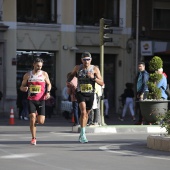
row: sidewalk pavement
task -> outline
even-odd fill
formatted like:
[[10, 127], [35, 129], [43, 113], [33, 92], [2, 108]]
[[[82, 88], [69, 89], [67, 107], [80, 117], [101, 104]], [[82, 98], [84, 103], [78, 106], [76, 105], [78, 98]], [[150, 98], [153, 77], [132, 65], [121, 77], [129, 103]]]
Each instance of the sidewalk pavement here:
[[[124, 121], [120, 121], [117, 114], [112, 114], [106, 119], [105, 117], [105, 121], [106, 125], [102, 126], [87, 126], [86, 129], [86, 133], [111, 133], [115, 134], [136, 133], [161, 134], [166, 133], [166, 132], [165, 128], [161, 128], [160, 125], [134, 125], [135, 122], [131, 120], [131, 117], [127, 115], [127, 116]], [[70, 127], [70, 131], [76, 133], [80, 132], [80, 127], [78, 126], [73, 126], [73, 124], [70, 119], [66, 120], [61, 114], [59, 115], [53, 115], [51, 119], [46, 119], [45, 122], [44, 126], [53, 126]], [[9, 118], [7, 114], [5, 116], [0, 114], [0, 126], [29, 126], [29, 121], [24, 120], [20, 120], [15, 116], [14, 120], [15, 124], [14, 125], [10, 125], [9, 122]]]

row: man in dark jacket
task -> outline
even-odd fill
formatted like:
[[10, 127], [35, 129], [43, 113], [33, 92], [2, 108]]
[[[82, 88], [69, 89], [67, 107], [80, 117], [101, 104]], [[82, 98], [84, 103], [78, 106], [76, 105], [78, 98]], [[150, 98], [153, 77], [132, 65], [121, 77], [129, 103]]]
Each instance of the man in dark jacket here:
[[[138, 101], [146, 99], [147, 97], [148, 91], [149, 93], [147, 83], [149, 79], [149, 74], [145, 69], [145, 63], [143, 62], [139, 62], [138, 65], [138, 69], [139, 71], [137, 77], [137, 81], [136, 86], [137, 84], [136, 89], [137, 87], [136, 92], [137, 92], [136, 96], [136, 100]], [[142, 124], [143, 117], [142, 116], [139, 104], [137, 101], [136, 106], [136, 111], [138, 112], [139, 116], [138, 122], [134, 124], [138, 124], [138, 125]]]

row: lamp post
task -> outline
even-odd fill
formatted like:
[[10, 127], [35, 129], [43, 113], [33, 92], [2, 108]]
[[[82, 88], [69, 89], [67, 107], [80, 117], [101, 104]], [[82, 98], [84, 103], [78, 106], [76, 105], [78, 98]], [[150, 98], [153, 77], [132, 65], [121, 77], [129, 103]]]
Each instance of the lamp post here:
[[138, 33], [139, 35], [139, 0], [137, 0], [137, 5], [136, 18], [136, 54], [135, 52], [136, 58], [135, 56], [136, 62], [136, 74], [138, 70], [137, 71], [138, 59], [138, 50], [139, 38]]

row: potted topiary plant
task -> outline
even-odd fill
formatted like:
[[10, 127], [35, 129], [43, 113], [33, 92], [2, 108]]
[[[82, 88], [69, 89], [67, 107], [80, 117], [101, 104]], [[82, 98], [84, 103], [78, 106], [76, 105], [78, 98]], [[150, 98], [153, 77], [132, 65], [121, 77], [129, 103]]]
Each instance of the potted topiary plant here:
[[151, 71], [149, 80], [147, 84], [148, 85], [149, 93], [147, 97], [148, 99], [152, 99], [157, 100], [161, 99], [161, 89], [157, 87], [157, 83], [161, 80], [162, 76], [162, 75], [157, 73], [156, 71], [161, 68], [163, 67], [163, 62], [161, 58], [157, 56], [155, 56], [150, 60], [149, 65], [149, 71]]
[[151, 72], [150, 75], [149, 80], [147, 84], [148, 86], [149, 92], [147, 96], [147, 99], [140, 101], [140, 105], [142, 116], [143, 116], [145, 121], [151, 123], [155, 123], [160, 120], [158, 120], [158, 115], [164, 115], [168, 108], [168, 100], [161, 99], [162, 95], [161, 94], [161, 89], [157, 87], [157, 85], [162, 78], [163, 75], [162, 74], [158, 74], [157, 70], [163, 67], [163, 62], [161, 58], [157, 56], [155, 56], [150, 60], [149, 65], [149, 71]]
[[[162, 95], [161, 94], [161, 89], [157, 87], [158, 82], [161, 80], [163, 75], [162, 74], [158, 74], [157, 70], [163, 67], [163, 62], [161, 58], [157, 56], [155, 56], [150, 60], [149, 65], [149, 71], [151, 71], [149, 80], [147, 84], [148, 84], [148, 86], [149, 92], [146, 100], [140, 102], [141, 111], [144, 118], [147, 122], [154, 123], [158, 122], [158, 124], [160, 124], [162, 128], [165, 128], [168, 136], [170, 135], [170, 111], [168, 111], [168, 100], [161, 99]], [[149, 135], [147, 139], [147, 146], [150, 148], [160, 150], [164, 150], [168, 151], [169, 150], [163, 146], [168, 143], [166, 142], [170, 140], [165, 137], [166, 136], [158, 135]], [[157, 145], [157, 143], [162, 143], [159, 145]]]

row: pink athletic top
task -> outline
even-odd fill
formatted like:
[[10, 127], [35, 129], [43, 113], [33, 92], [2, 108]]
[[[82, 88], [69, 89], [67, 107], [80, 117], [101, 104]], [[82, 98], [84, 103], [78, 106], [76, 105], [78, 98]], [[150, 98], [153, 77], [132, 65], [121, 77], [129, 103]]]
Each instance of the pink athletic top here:
[[30, 76], [28, 80], [28, 88], [29, 86], [28, 94], [28, 100], [45, 100], [45, 78], [42, 73], [43, 73], [43, 71], [39, 71], [38, 74], [34, 75], [31, 70], [30, 75]]

